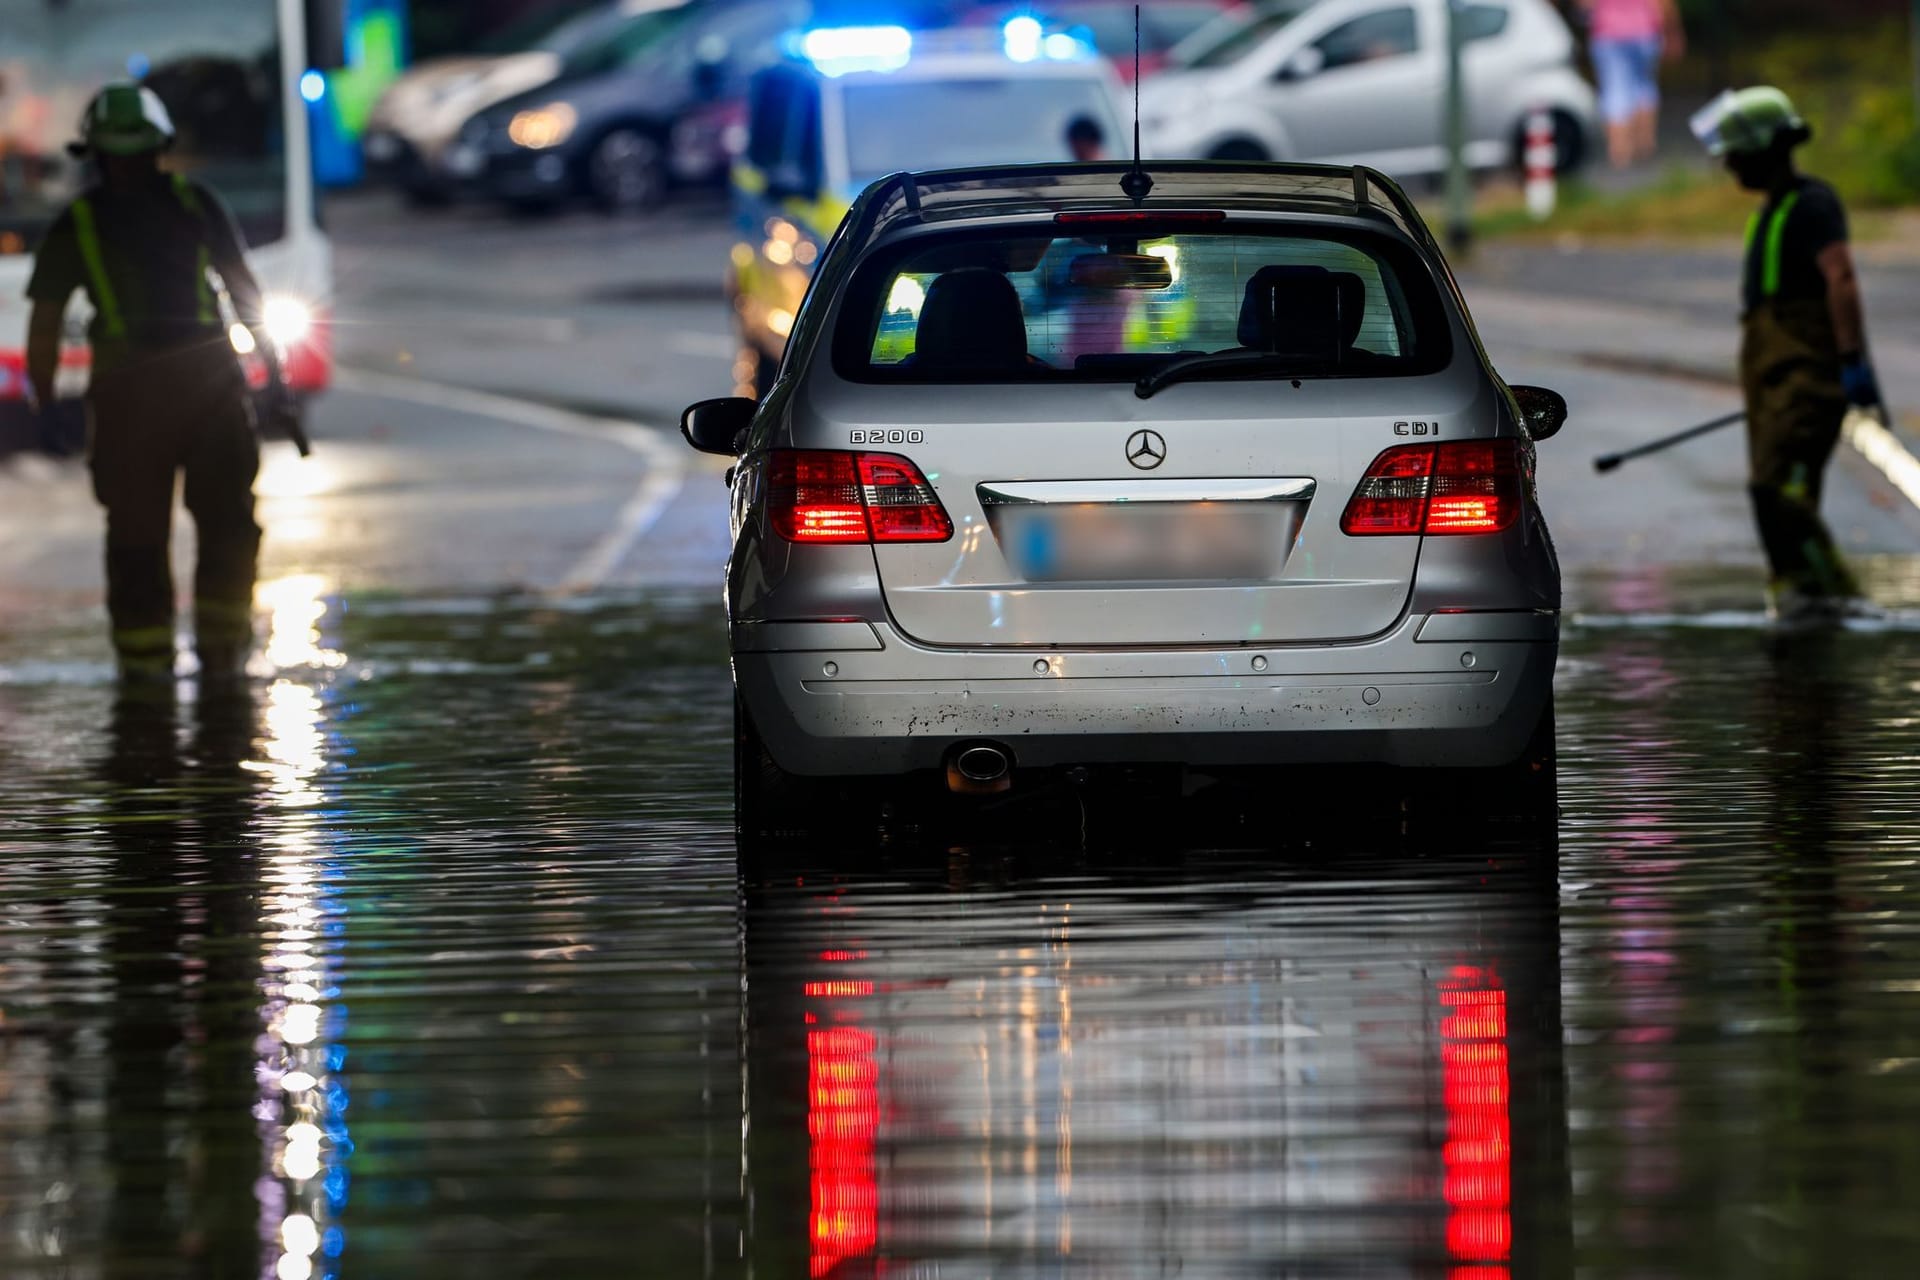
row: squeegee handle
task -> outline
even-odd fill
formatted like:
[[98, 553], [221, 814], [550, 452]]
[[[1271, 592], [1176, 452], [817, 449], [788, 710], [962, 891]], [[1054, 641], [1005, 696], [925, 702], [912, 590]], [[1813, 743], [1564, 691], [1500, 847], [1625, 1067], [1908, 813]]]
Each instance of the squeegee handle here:
[[1614, 470], [1624, 462], [1664, 450], [1744, 420], [1745, 410], [1728, 414], [1687, 429], [1624, 451], [1599, 456], [1594, 459], [1595, 470], [1603, 473]]

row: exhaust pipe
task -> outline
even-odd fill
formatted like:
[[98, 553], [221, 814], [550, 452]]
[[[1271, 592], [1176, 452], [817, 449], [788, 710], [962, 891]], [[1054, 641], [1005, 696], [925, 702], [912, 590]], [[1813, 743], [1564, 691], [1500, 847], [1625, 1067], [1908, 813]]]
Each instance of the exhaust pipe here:
[[949, 758], [946, 768], [947, 784], [951, 792], [963, 794], [992, 794], [1011, 790], [1013, 757], [1006, 749], [994, 743], [973, 743], [956, 748]]

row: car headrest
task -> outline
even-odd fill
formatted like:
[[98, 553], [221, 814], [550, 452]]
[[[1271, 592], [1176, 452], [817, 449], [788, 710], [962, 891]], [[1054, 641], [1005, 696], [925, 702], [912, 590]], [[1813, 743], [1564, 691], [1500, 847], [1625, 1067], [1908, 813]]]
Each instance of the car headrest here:
[[1360, 275], [1309, 265], [1274, 265], [1261, 268], [1248, 280], [1237, 330], [1238, 342], [1246, 348], [1335, 361], [1354, 345], [1365, 320], [1366, 286]]
[[991, 369], [1016, 367], [1025, 363], [1028, 354], [1027, 335], [1023, 312], [1016, 289], [1004, 274], [987, 268], [967, 267], [944, 272], [928, 288], [917, 323], [914, 356], [915, 365], [963, 369]]

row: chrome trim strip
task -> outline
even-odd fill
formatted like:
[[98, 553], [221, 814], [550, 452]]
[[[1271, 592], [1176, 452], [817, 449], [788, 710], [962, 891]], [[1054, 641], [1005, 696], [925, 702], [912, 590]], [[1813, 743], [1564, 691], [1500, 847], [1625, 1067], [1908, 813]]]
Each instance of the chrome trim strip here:
[[977, 495], [983, 507], [1042, 504], [1078, 504], [1305, 501], [1313, 497], [1317, 483], [1312, 478], [1204, 479], [1141, 479], [996, 483], [977, 485]]

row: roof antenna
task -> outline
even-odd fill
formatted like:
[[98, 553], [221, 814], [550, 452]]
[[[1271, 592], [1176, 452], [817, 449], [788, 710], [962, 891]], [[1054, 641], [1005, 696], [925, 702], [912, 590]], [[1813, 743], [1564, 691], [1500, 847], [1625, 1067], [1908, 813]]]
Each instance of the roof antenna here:
[[1121, 177], [1120, 186], [1124, 195], [1137, 205], [1142, 204], [1154, 186], [1153, 178], [1141, 167], [1139, 90], [1140, 78], [1140, 35], [1141, 13], [1140, 6], [1136, 3], [1134, 7], [1133, 98], [1133, 167]]

